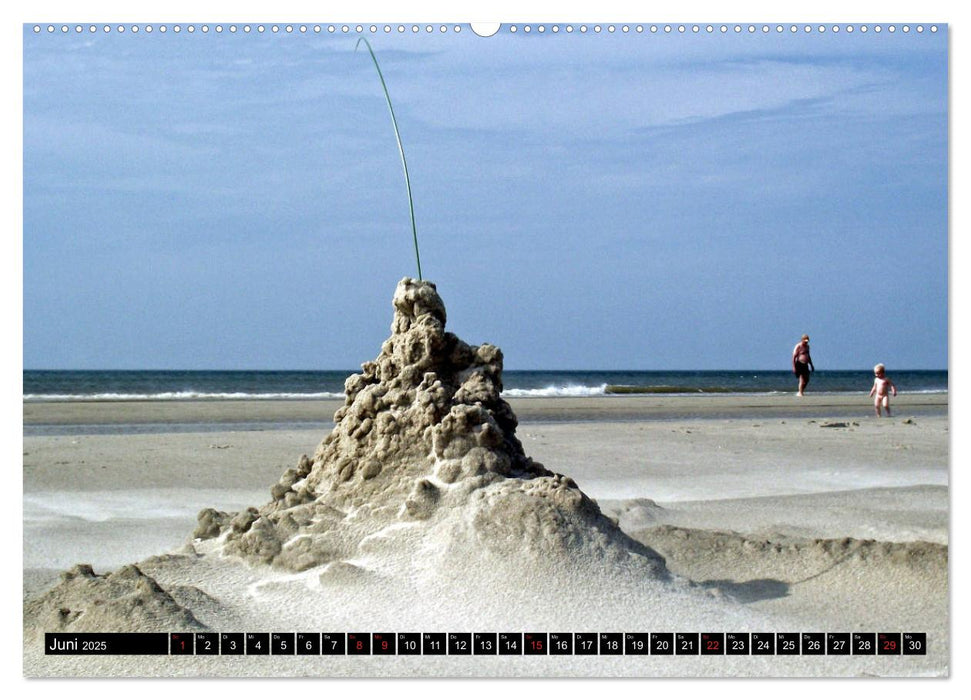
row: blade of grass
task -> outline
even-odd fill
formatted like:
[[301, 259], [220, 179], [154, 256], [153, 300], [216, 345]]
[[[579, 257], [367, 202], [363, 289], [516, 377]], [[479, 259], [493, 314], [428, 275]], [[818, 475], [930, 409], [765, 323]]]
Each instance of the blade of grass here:
[[355, 52], [363, 41], [368, 50], [378, 74], [384, 92], [391, 117], [392, 123], [403, 168], [409, 204], [411, 221], [418, 274], [418, 279], [422, 281], [422, 276], [418, 244], [413, 203], [409, 173], [400, 135], [389, 92], [375, 54], [366, 38], [360, 37], [355, 47]]

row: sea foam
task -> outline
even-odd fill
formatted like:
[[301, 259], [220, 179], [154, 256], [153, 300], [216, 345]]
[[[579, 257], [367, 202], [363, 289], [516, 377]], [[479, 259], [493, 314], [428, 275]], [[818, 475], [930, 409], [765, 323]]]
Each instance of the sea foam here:
[[340, 399], [344, 397], [344, 393], [332, 392], [290, 393], [206, 392], [190, 391], [147, 393], [106, 393], [84, 394], [25, 394], [22, 399], [27, 402], [82, 401], [136, 401], [221, 400], [295, 400]]
[[545, 398], [601, 396], [606, 395], [607, 384], [596, 386], [574, 385], [552, 385], [540, 388], [526, 389], [507, 389], [502, 392], [502, 396], [510, 398]]

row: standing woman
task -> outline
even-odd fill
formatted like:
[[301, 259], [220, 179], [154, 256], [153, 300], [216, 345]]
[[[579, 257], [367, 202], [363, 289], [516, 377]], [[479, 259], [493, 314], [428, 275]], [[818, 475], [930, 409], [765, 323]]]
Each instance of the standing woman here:
[[815, 371], [815, 369], [810, 355], [809, 336], [804, 334], [799, 343], [795, 346], [792, 358], [793, 372], [798, 378], [798, 389], [797, 396], [803, 396], [805, 388], [808, 385], [810, 377], [810, 371]]

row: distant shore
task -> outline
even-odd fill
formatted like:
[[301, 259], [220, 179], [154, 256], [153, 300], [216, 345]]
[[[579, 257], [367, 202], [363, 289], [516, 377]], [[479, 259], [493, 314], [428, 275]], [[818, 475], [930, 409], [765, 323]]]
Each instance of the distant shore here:
[[[801, 398], [791, 395], [617, 396], [537, 398], [513, 398], [508, 401], [521, 422], [621, 420], [669, 420], [689, 418], [760, 418], [867, 417], [872, 415], [872, 405], [866, 394], [810, 394]], [[267, 423], [267, 427], [297, 423], [329, 423], [344, 401], [335, 399], [313, 400], [187, 400], [135, 401], [30, 401], [23, 404], [23, 426], [158, 424], [208, 424]], [[948, 393], [900, 394], [892, 403], [896, 415], [948, 415]]]

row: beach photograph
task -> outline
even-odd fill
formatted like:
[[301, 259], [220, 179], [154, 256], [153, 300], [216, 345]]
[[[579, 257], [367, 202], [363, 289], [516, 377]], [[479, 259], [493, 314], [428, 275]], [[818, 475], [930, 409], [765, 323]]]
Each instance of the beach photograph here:
[[23, 24], [22, 674], [27, 678], [947, 678], [951, 676], [948, 148], [948, 24], [940, 23], [684, 24], [616, 23], [42, 23]]

